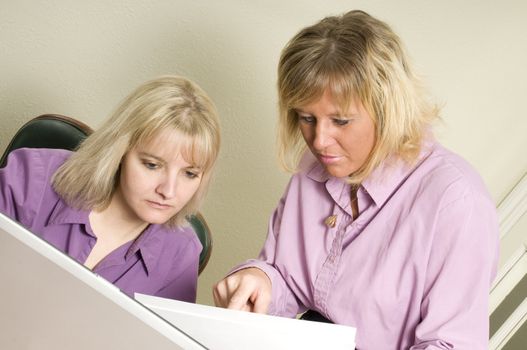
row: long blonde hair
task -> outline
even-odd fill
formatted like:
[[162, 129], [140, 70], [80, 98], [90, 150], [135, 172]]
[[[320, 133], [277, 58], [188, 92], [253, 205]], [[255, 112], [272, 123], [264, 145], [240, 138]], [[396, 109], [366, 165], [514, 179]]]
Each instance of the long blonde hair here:
[[220, 134], [218, 117], [214, 104], [204, 91], [196, 84], [184, 78], [175, 76], [162, 76], [141, 85], [128, 96], [98, 130], [89, 136], [63, 165], [55, 173], [52, 181], [54, 189], [70, 206], [85, 210], [102, 209], [108, 206], [118, 183], [121, 160], [128, 151], [138, 145], [149, 141], [162, 130], [174, 130], [188, 137], [182, 138], [191, 140], [190, 145], [183, 139], [181, 144], [188, 149], [184, 152], [192, 156], [192, 163], [203, 171], [199, 188], [189, 202], [173, 217], [165, 224], [172, 226], [183, 224], [187, 215], [197, 212], [209, 185], [213, 168], [218, 155], [220, 144]]
[[279, 118], [278, 135], [278, 147], [280, 160], [287, 171], [296, 171], [299, 159], [306, 147], [298, 126], [298, 118], [294, 109], [318, 100], [327, 89], [343, 110], [347, 110], [350, 103], [356, 99], [360, 100], [373, 119], [376, 131], [376, 141], [373, 149], [364, 165], [349, 177], [350, 183], [360, 183], [384, 160], [392, 154], [412, 162], [419, 153], [424, 136], [433, 120], [439, 117], [439, 108], [429, 100], [419, 78], [412, 69], [400, 39], [387, 24], [362, 11], [354, 10], [339, 16], [326, 17], [314, 25], [304, 28], [290, 40], [282, 52], [278, 67]]

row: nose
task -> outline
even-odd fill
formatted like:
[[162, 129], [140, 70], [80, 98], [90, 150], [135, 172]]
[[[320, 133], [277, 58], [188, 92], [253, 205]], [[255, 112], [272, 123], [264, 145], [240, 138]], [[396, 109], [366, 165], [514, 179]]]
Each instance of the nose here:
[[324, 122], [320, 122], [316, 124], [313, 142], [313, 147], [318, 150], [322, 150], [329, 146], [333, 139], [331, 133], [331, 126]]
[[156, 192], [161, 195], [164, 199], [168, 199], [172, 198], [176, 195], [177, 181], [177, 176], [174, 176], [170, 174], [164, 174], [160, 180], [156, 189]]

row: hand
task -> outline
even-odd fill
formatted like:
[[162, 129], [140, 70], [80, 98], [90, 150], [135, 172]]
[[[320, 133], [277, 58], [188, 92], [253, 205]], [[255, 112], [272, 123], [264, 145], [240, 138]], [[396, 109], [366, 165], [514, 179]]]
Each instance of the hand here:
[[215, 284], [213, 288], [213, 294], [215, 305], [221, 307], [232, 309], [266, 314], [271, 300], [271, 293], [272, 289], [271, 282], [267, 275], [261, 270], [257, 268], [247, 268], [238, 271]]

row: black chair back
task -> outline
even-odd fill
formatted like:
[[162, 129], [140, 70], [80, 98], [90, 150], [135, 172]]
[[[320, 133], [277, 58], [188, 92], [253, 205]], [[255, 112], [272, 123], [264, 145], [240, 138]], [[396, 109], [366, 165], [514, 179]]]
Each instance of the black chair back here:
[[89, 126], [72, 118], [55, 114], [45, 114], [32, 119], [22, 126], [11, 140], [0, 160], [0, 168], [5, 166], [7, 159], [9, 153], [16, 149], [25, 147], [32, 148], [53, 148], [75, 150], [78, 146], [92, 131]]

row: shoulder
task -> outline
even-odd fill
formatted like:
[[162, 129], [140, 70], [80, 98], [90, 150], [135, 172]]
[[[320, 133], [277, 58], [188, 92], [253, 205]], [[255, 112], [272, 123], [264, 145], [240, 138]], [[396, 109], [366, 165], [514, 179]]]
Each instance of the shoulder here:
[[417, 167], [414, 172], [413, 176], [420, 178], [422, 190], [429, 193], [431, 192], [443, 198], [446, 202], [453, 201], [463, 198], [471, 197], [479, 201], [484, 201], [493, 205], [492, 200], [483, 179], [470, 163], [460, 156], [437, 143], [431, 146], [430, 151]]
[[189, 273], [189, 271], [195, 271], [197, 278], [197, 271], [199, 264], [199, 258], [202, 248], [197, 236], [190, 227], [179, 227], [169, 228], [162, 225], [153, 225], [151, 233], [141, 249], [142, 255], [147, 266], [165, 281], [171, 281], [183, 274]]
[[37, 170], [38, 168], [47, 169], [56, 169], [66, 161], [71, 156], [72, 152], [67, 150], [59, 149], [35, 148], [21, 148], [13, 151], [9, 154], [7, 164], [9, 166], [23, 167], [24, 168]]
[[[59, 149], [31, 148], [20, 148], [9, 153], [6, 166], [2, 170], [4, 177], [9, 178], [18, 183], [23, 183], [27, 186], [35, 186], [40, 187], [44, 184], [50, 183], [52, 177], [56, 171], [70, 156], [73, 153], [70, 151]], [[20, 174], [31, 174], [30, 177], [25, 176], [20, 176]]]
[[164, 225], [154, 225], [152, 233], [162, 242], [162, 250], [171, 254], [176, 254], [174, 255], [193, 253], [199, 254], [202, 248], [199, 239], [191, 226], [184, 226], [168, 227]]
[[166, 275], [171, 274], [170, 270], [176, 269], [179, 270], [181, 265], [187, 264], [190, 262], [198, 262], [201, 249], [201, 245], [196, 235], [191, 228], [183, 227], [178, 227], [170, 228], [163, 225], [151, 224], [138, 241], [138, 247], [141, 251], [141, 255], [147, 266], [152, 271]]
[[51, 179], [58, 167], [60, 167], [69, 156], [71, 152], [62, 150], [21, 148], [10, 152], [6, 166], [0, 170], [0, 206], [5, 212], [9, 212], [13, 218], [30, 227], [39, 222], [46, 220], [51, 210], [55, 207], [54, 203], [61, 200], [51, 186]]
[[480, 175], [470, 163], [459, 155], [447, 149], [439, 144], [435, 144], [428, 158], [424, 163], [430, 168], [429, 177], [449, 183], [457, 183], [464, 186], [469, 191], [476, 192], [487, 193], [486, 185]]

